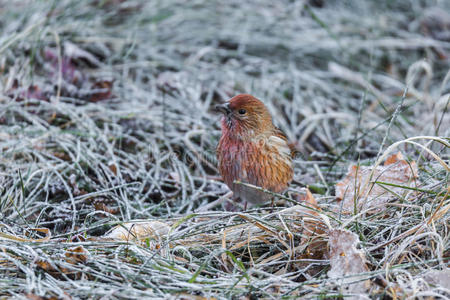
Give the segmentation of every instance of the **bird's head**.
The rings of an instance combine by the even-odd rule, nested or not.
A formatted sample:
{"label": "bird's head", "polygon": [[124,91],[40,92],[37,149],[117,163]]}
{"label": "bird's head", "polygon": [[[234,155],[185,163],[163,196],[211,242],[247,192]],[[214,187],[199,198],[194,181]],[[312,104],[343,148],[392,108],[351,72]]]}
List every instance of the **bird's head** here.
{"label": "bird's head", "polygon": [[237,137],[244,138],[251,138],[264,133],[273,130],[273,125],[271,116],[265,105],[258,99],[248,94],[241,94],[234,97],[227,102],[216,106],[216,110],[224,114],[221,121],[223,134],[228,134]]}

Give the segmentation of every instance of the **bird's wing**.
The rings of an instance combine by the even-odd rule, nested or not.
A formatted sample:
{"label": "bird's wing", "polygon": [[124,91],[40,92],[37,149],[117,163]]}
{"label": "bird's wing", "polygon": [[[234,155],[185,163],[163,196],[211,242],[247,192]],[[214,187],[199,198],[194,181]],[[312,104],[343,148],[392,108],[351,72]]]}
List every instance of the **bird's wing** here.
{"label": "bird's wing", "polygon": [[275,127],[274,134],[275,136],[280,138],[284,140],[287,144],[291,152],[291,157],[294,158],[297,152],[297,151],[293,142],[289,142],[289,141],[283,131],[277,127]]}

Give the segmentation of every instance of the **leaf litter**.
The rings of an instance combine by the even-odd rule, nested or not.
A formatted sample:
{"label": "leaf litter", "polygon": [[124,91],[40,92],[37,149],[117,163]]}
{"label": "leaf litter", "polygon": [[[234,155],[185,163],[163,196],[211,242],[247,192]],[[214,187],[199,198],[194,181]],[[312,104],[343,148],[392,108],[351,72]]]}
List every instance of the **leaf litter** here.
{"label": "leaf litter", "polygon": [[416,188],[421,185],[418,179],[418,169],[415,161],[409,162],[404,159],[402,154],[399,152],[387,158],[383,166],[377,166],[376,168],[369,166],[354,165],[350,166],[347,174],[344,179],[336,184],[336,197],[341,203],[343,213],[351,213],[356,210],[358,211],[365,210],[374,213],[379,212],[385,208],[386,203],[393,199],[404,199],[408,197],[407,194]]}

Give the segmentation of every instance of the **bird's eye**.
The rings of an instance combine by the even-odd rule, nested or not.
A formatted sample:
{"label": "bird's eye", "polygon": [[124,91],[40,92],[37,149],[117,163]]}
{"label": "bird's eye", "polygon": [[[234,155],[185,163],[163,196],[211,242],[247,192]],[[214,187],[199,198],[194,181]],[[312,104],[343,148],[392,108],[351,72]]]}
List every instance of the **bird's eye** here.
{"label": "bird's eye", "polygon": [[239,114],[243,115],[247,112],[246,111],[245,109],[241,109],[237,112],[239,112]]}

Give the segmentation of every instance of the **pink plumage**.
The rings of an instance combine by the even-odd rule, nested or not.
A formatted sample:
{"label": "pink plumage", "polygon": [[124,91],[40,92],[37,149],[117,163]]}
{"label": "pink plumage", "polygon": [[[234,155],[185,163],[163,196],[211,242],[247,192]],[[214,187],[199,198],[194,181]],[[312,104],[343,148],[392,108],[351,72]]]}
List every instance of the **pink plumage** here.
{"label": "pink plumage", "polygon": [[284,191],[292,180],[293,174],[291,152],[284,134],[274,126],[269,111],[261,101],[248,94],[242,94],[234,97],[226,103],[215,107],[224,114],[221,120],[222,134],[217,149],[217,156],[219,163],[219,170],[225,182],[233,192],[235,197],[239,197],[243,200],[255,204],[260,204],[268,201],[272,198],[270,194],[239,184],[234,183],[236,180],[258,186],[271,191],[279,193]]}

